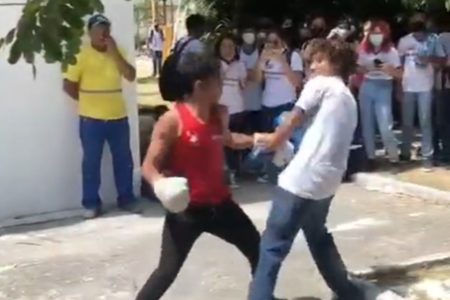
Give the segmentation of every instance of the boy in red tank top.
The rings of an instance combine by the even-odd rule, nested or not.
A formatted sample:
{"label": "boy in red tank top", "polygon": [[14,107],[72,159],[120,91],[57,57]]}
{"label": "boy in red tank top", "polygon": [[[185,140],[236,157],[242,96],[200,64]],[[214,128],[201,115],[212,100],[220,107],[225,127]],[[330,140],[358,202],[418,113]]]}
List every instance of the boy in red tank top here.
{"label": "boy in red tank top", "polygon": [[[253,137],[229,132],[228,127],[228,114],[225,108],[218,105],[221,94],[220,64],[216,59],[203,54],[190,53],[185,55],[178,67],[181,74],[186,80],[186,95],[182,102],[175,103],[174,108],[161,117],[155,126],[152,138],[143,167],[143,175],[154,187],[157,195],[161,200],[177,188],[174,180],[172,185],[170,181],[175,177],[165,177],[166,172],[171,176],[184,177],[187,181],[189,200],[187,209],[177,213],[167,211],[162,236],[162,250],[159,264],[137,296],[137,300],[159,300],[174,281],[180,270],[194,243],[202,233],[206,232],[214,235],[236,246],[248,258],[252,273],[256,270],[259,254],[260,235],[250,219],[233,200],[224,173],[224,145],[236,149],[253,148]],[[160,188],[164,182],[169,182],[165,191]]]}

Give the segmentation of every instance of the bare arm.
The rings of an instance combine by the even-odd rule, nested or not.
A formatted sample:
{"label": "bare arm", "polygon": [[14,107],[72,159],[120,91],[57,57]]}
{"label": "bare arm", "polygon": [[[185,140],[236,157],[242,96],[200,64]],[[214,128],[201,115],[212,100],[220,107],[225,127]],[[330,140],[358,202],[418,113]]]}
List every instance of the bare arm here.
{"label": "bare arm", "polygon": [[79,83],[77,82],[73,82],[66,79],[64,79],[63,84],[63,88],[67,95],[68,95],[74,100],[78,101],[79,97]]}
{"label": "bare arm", "polygon": [[106,42],[107,42],[107,50],[115,62],[118,69],[121,75],[127,80],[131,82],[135,80],[136,78],[136,71],[134,67],[126,60],[120,52],[118,48],[114,39],[115,38],[109,37]]}
{"label": "bare arm", "polygon": [[297,71],[293,71],[291,67],[284,56],[283,54],[281,60],[283,64],[283,69],[290,83],[297,89],[298,89],[302,86],[301,85],[303,78],[302,79],[303,76],[301,72]]}
{"label": "bare arm", "polygon": [[154,128],[152,135],[150,144],[142,166],[142,172],[144,177],[148,182],[153,184],[156,181],[164,177],[163,172],[166,160],[172,146],[178,136],[179,127],[176,112],[172,111],[169,111],[159,119]]}
{"label": "bare arm", "polygon": [[240,149],[247,149],[252,148],[254,144],[254,140],[253,136],[238,133],[234,133],[230,132],[229,127],[229,115],[226,107],[223,106],[219,106],[219,114],[222,122],[223,132],[224,145],[230,148],[239,150]]}
{"label": "bare arm", "polygon": [[136,78],[136,72],[135,68],[124,59],[121,53],[117,50],[112,53],[112,56],[116,64],[119,71],[124,78],[130,82],[134,81]]}

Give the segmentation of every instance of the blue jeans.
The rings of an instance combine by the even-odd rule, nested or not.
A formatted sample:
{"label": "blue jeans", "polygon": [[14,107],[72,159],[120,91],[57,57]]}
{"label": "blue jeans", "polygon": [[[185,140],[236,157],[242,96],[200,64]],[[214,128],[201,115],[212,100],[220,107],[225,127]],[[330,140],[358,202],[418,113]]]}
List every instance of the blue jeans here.
{"label": "blue jeans", "polygon": [[399,155],[397,141],[393,129],[392,104],[392,100],[393,82],[390,80],[376,80],[366,79],[361,87],[359,95],[362,125],[362,131],[366,152],[369,159],[375,159],[375,151],[376,147],[375,142],[375,120],[381,134],[382,140],[391,161],[398,161]]}
{"label": "blue jeans", "polygon": [[130,132],[128,118],[117,120],[107,121],[81,117],[80,120],[80,137],[83,150],[82,173],[83,196],[82,203],[83,207],[87,209],[99,209],[101,206],[101,199],[99,194],[99,190],[101,181],[101,164],[103,151],[105,142],[107,142],[111,150],[116,187],[118,192],[118,201],[119,207],[124,207],[132,203],[136,200],[133,192],[133,161],[130,146]]}
{"label": "blue jeans", "polygon": [[249,300],[272,300],[279,271],[282,263],[290,251],[294,240],[300,229],[302,229],[315,263],[328,286],[340,297],[356,300],[356,288],[349,279],[347,270],[338,252],[332,236],[327,230],[326,223],[332,197],[319,201],[300,198],[276,186],[272,200],[272,207],[268,219],[266,229],[262,236],[258,266],[251,287]]}
{"label": "blue jeans", "polygon": [[162,66],[162,62],[163,52],[161,51],[152,51],[153,69],[153,76],[159,75],[161,74]]}
{"label": "blue jeans", "polygon": [[425,160],[432,160],[434,151],[433,145],[432,128],[432,91],[427,92],[405,92],[405,93],[402,105],[402,129],[403,131],[401,151],[403,156],[407,157],[411,157],[411,146],[414,136],[414,121],[416,105],[417,105],[422,136],[422,155]]}

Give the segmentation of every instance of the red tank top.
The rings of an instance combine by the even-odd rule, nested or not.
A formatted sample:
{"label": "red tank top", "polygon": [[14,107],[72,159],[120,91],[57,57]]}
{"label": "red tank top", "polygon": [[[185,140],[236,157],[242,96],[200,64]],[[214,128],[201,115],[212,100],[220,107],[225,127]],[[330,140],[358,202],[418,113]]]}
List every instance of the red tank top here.
{"label": "red tank top", "polygon": [[174,106],[179,115],[182,131],[174,146],[169,164],[169,169],[174,175],[187,178],[190,191],[191,205],[197,206],[208,205],[215,205],[230,199],[230,191],[228,185],[226,184],[224,168],[225,164],[224,157],[222,124],[218,115],[213,115],[207,123],[201,122],[189,109],[186,104],[178,103]]}

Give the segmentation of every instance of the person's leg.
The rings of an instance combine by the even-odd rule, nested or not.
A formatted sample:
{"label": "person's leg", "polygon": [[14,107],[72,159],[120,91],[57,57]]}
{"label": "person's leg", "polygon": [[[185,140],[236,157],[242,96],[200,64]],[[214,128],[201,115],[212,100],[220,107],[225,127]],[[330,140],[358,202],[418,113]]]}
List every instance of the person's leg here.
{"label": "person's leg", "polygon": [[379,130],[380,131],[384,146],[387,150],[390,162],[398,162],[399,158],[399,154],[397,142],[393,129],[392,104],[392,82],[387,82],[382,85],[378,91],[377,97],[374,103],[375,109],[375,113]]}
{"label": "person's leg", "polygon": [[152,51],[152,57],[153,71],[152,75],[154,78],[157,74],[158,59],[157,55],[157,51]]}
{"label": "person's leg", "polygon": [[369,160],[375,160],[375,140],[374,117],[374,103],[373,98],[376,91],[373,87],[373,83],[367,80],[361,87],[359,97],[360,103],[360,107],[362,126],[362,133],[366,152]]}
{"label": "person's leg", "polygon": [[442,105],[441,106],[441,123],[442,121],[441,128],[442,151],[442,158],[444,163],[450,163],[450,106],[450,89],[446,89],[442,91],[441,100]]}
{"label": "person's leg", "polygon": [[256,271],[259,255],[260,236],[258,231],[250,219],[240,207],[234,201],[230,201],[222,205],[217,210],[217,214],[214,218],[210,227],[206,231],[220,238],[237,247],[248,260],[250,264],[252,275]]}
{"label": "person's leg", "polygon": [[422,156],[425,161],[432,162],[434,150],[433,145],[433,140],[432,133],[433,135],[432,120],[432,91],[424,92],[418,93],[418,104],[419,118],[422,135]]}
{"label": "person's leg", "polygon": [[318,201],[310,200],[312,202],[302,228],[312,256],[321,274],[329,288],[337,295],[343,299],[354,300],[362,299],[360,293],[352,283],[349,278],[349,274],[334,242],[333,236],[327,231],[326,222],[332,198]]}
{"label": "person's leg", "polygon": [[439,161],[441,157],[441,123],[442,125],[441,118],[441,92],[437,90],[433,90],[432,95],[432,113],[431,111],[432,117],[432,142],[434,151],[433,158],[435,161]]}
{"label": "person's leg", "polygon": [[181,214],[169,214],[166,216],[162,235],[161,255],[157,269],[153,272],[138,294],[136,300],[157,300],[162,297],[176,278],[194,243],[201,233],[200,226],[188,215],[185,213]]}
{"label": "person's leg", "polygon": [[120,120],[107,122],[108,130],[107,141],[111,150],[116,187],[118,192],[118,203],[119,207],[124,208],[135,203],[136,199],[133,192],[133,173],[134,165],[130,147],[130,132],[128,119],[124,119]]}
{"label": "person's leg", "polygon": [[160,75],[161,74],[162,66],[162,62],[163,52],[161,51],[157,51],[157,75]]}
{"label": "person's leg", "polygon": [[272,207],[267,222],[266,229],[262,236],[260,250],[260,255],[257,269],[254,275],[254,279],[251,285],[249,300],[272,300],[275,287],[279,271],[282,263],[290,251],[294,240],[301,227],[303,222],[309,211],[309,207],[312,201],[306,201],[276,186],[274,195],[272,199]]}
{"label": "person's leg", "polygon": [[413,140],[414,134],[414,123],[415,109],[417,97],[417,93],[405,92],[403,98],[401,110],[402,110],[402,139],[401,152],[402,158],[409,160],[411,156],[411,145]]}
{"label": "person's leg", "polygon": [[80,138],[83,151],[82,170],[82,179],[83,195],[82,204],[85,209],[99,213],[101,208],[101,202],[99,194],[99,190],[101,181],[101,164],[104,145],[106,137],[105,124],[103,121],[80,117]]}

